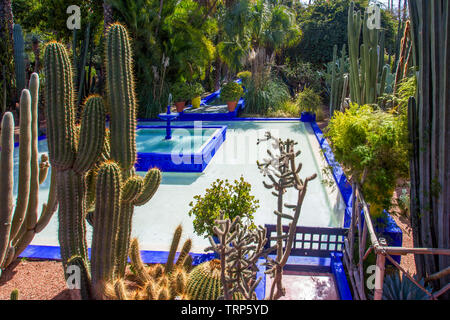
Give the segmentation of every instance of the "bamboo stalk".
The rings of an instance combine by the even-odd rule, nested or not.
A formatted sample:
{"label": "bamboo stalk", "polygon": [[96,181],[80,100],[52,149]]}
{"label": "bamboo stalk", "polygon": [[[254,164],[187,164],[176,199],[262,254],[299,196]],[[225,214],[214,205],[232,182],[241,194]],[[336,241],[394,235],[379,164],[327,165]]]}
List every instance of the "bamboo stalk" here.
{"label": "bamboo stalk", "polygon": [[[374,300],[382,300],[385,269],[385,263],[386,255],[382,253],[377,253],[376,263],[375,276],[375,285]],[[385,243],[384,239],[380,239],[380,244],[385,244]]]}

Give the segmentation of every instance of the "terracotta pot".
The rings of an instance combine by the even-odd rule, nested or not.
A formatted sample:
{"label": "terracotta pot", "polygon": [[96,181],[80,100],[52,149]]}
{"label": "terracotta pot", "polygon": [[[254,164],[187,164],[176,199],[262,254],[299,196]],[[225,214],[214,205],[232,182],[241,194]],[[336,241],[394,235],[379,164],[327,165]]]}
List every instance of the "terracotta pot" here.
{"label": "terracotta pot", "polygon": [[234,112],[237,105],[237,101],[227,101],[227,104],[229,112]]}
{"label": "terracotta pot", "polygon": [[184,101],[180,101],[182,102],[175,102],[175,107],[176,105],[177,112],[183,112],[185,105],[186,102]]}

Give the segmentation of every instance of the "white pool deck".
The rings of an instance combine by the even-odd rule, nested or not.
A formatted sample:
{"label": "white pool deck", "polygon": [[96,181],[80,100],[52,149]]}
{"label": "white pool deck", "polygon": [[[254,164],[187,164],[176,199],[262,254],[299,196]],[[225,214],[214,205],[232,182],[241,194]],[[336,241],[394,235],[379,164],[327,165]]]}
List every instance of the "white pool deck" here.
{"label": "white pool deck", "polygon": [[[194,234],[192,221],[194,217],[189,217],[189,205],[195,195],[204,194],[205,190],[218,178],[233,181],[241,176],[252,185],[251,194],[259,200],[260,207],[255,214],[255,223],[260,225],[276,223],[276,216],[272,213],[276,207],[276,198],[263,186],[262,181],[266,180],[257,168],[256,161],[266,157],[267,143],[257,144],[257,138],[263,138],[266,131],[271,131],[273,135],[283,139],[289,138],[298,142],[296,150],[303,151],[297,160],[304,164],[300,174],[301,178],[317,173],[318,177],[310,182],[301,213],[299,225],[323,227],[341,227],[343,223],[345,205],[337,188],[329,187],[323,184],[323,169],[328,166],[321,153],[319,144],[309,124],[296,121],[250,121],[218,122],[203,122],[204,125],[228,125],[226,139],[203,173],[163,173],[162,183],[155,195],[145,206],[135,208],[132,236],[138,237],[142,250],[168,251],[174,230],[180,223],[183,227],[182,239],[191,238],[193,243],[192,252],[203,253],[208,244],[208,240]],[[33,239],[32,245],[41,245],[58,246],[58,223],[56,213],[47,227]],[[48,185],[50,178],[48,177],[39,194],[41,206],[46,200],[48,195]],[[285,195],[286,203],[295,203],[296,197],[295,191],[291,190]],[[40,141],[40,152],[46,152],[46,141]],[[164,124],[157,122],[139,122],[144,125],[159,125]],[[92,228],[88,225],[88,243],[90,243]],[[192,122],[176,122],[177,125],[192,124]]]}

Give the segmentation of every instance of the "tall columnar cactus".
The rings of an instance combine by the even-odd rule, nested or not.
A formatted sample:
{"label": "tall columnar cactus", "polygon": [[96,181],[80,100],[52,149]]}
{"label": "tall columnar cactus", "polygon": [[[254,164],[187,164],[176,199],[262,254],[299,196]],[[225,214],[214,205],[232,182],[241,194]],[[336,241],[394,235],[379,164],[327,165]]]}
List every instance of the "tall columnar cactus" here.
{"label": "tall columnar cactus", "polygon": [[106,38],[106,46],[105,50],[108,102],[110,108],[111,152],[111,159],[117,162],[126,175],[128,175],[136,161],[136,113],[137,109],[135,96],[131,45],[125,28],[119,24],[113,24],[109,29]]}
{"label": "tall columnar cactus", "polygon": [[[48,138],[50,160],[57,173],[58,187],[58,199],[60,204],[59,219],[59,235],[63,265],[67,266],[68,261],[75,261],[78,266],[84,267],[84,274],[90,275],[85,287],[80,290],[83,298],[105,298],[106,283],[123,278],[126,267],[134,207],[147,203],[154,195],[161,181],[161,172],[156,169],[149,170],[144,178],[134,175],[134,164],[136,160],[136,145],[135,141],[136,111],[131,46],[126,29],[119,24],[114,24],[108,30],[106,37],[106,64],[110,129],[108,135],[105,129],[105,107],[101,96],[89,96],[85,103],[80,128],[75,124],[75,106],[72,68],[64,45],[54,42],[47,44],[45,55],[45,69],[47,77],[47,100]],[[93,214],[89,216],[94,228],[92,242],[92,256],[90,266],[87,260],[87,251],[85,221],[88,211],[95,207]]]}
{"label": "tall columnar cactus", "polygon": [[21,93],[26,86],[25,59],[25,47],[23,34],[21,26],[17,24],[14,24],[13,32],[14,42],[14,59],[15,67],[16,85],[17,93]]}
{"label": "tall columnar cactus", "polygon": [[97,96],[89,97],[85,105],[80,128],[76,126],[72,68],[65,48],[61,43],[51,42],[46,47],[44,59],[45,63],[46,85],[46,99],[47,105],[46,112],[48,129],[47,133],[50,162],[58,180],[58,188],[57,192],[59,205],[59,239],[61,247],[61,256],[65,266],[68,259],[76,255],[87,260],[87,251],[85,219],[86,215],[86,175],[93,166],[99,157],[103,148],[105,133],[105,113],[102,98]]}
{"label": "tall columnar cactus", "polygon": [[[348,15],[348,37],[350,64],[350,90],[351,100],[361,105],[377,103],[377,99],[384,91],[384,83],[382,87],[383,72],[388,71],[384,69],[384,36],[383,31],[373,28],[369,28],[367,23],[368,17],[367,11],[363,17],[360,11],[355,12],[355,4],[352,2],[349,8]],[[364,40],[360,46],[361,27]]]}
{"label": "tall columnar cactus", "polygon": [[330,110],[330,116],[332,116],[335,110],[340,110],[342,102],[342,100],[346,98],[348,87],[345,91],[345,78],[348,72],[347,67],[346,47],[344,43],[341,53],[341,57],[338,59],[338,49],[337,45],[334,46],[333,53],[333,60],[331,63],[332,70],[330,102],[329,108]]}
{"label": "tall columnar cactus", "polygon": [[[411,27],[411,33],[417,78],[418,89],[416,98],[411,98],[409,108],[410,135],[413,146],[411,162],[411,218],[414,243],[414,247],[427,247],[450,248],[450,151],[450,80],[449,68],[450,54],[450,2],[443,0],[409,0]],[[415,260],[419,279],[434,274],[438,271],[447,268],[450,264],[449,256],[416,255]],[[437,281],[433,281],[433,289],[437,290],[447,285],[450,279],[448,275]]]}
{"label": "tall columnar cactus", "polygon": [[49,167],[44,154],[40,165],[38,158],[38,102],[39,78],[37,74],[32,74],[30,82],[30,90],[23,90],[20,101],[20,111],[21,115],[20,122],[18,191],[16,205],[13,207],[14,171],[13,155],[14,151],[14,121],[11,113],[6,113],[3,118],[1,132],[0,179],[1,183],[0,190],[1,203],[0,212],[1,237],[0,242],[0,269],[6,268],[28,245],[37,233],[43,230],[50,220],[56,209],[55,182],[53,178],[50,189],[48,203],[44,205],[41,215],[38,220],[38,201],[39,185],[45,180]]}

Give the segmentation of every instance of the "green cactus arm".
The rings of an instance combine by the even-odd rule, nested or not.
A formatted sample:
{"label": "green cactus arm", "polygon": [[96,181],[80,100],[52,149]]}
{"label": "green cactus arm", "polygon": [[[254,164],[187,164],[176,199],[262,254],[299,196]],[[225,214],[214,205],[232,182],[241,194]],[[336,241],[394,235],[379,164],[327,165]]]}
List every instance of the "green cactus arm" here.
{"label": "green cactus arm", "polygon": [[110,281],[115,280],[116,260],[116,249],[117,231],[119,227],[120,204],[121,192],[121,178],[119,165],[112,161],[108,161],[101,165],[97,178],[96,193],[96,203],[94,215],[94,221],[91,252],[91,259],[92,283],[96,291],[96,295],[100,294],[99,290]]}
{"label": "green cactus arm", "polygon": [[186,262],[190,256],[189,253],[192,247],[192,241],[191,239],[187,239],[184,244],[181,251],[179,256],[175,264],[176,267],[180,267],[185,265]]}
{"label": "green cactus arm", "polygon": [[122,194],[122,201],[124,202],[131,203],[136,200],[141,193],[144,185],[144,179],[140,176],[131,176],[130,179],[129,177],[123,187]]}
{"label": "green cactus arm", "polygon": [[139,248],[139,244],[137,238],[133,238],[130,244],[129,255],[131,264],[135,273],[140,284],[144,285],[149,282],[151,281],[151,279],[142,261]]}
{"label": "green cactus arm", "polygon": [[45,47],[44,62],[44,69],[46,78],[45,95],[45,100],[47,104],[46,110],[47,128],[47,134],[50,162],[53,168],[60,170],[66,170],[71,168],[75,159],[77,135],[75,125],[74,92],[72,80],[73,76],[72,68],[66,48],[62,44],[55,42],[51,42]]}
{"label": "green cactus arm", "polygon": [[[31,159],[30,164],[31,168],[30,177],[30,184],[29,199],[25,219],[23,225],[25,229],[34,228],[38,217],[40,174],[42,174],[38,161],[39,154],[38,149],[38,110],[39,88],[39,78],[37,74],[33,73],[29,83],[31,99]],[[16,249],[16,255],[17,253],[17,247]]]}
{"label": "green cactus arm", "polygon": [[180,240],[182,233],[182,227],[180,224],[176,229],[174,233],[168,257],[167,262],[165,266],[165,273],[168,274],[172,271],[174,263],[174,260],[176,253]]}
{"label": "green cactus arm", "polygon": [[132,219],[134,211],[133,205],[128,202],[124,202],[122,201],[120,205],[120,209],[119,226],[117,231],[116,252],[117,267],[116,272],[118,277],[123,277],[125,274],[128,257],[129,246],[131,234],[132,226]]}
{"label": "green cactus arm", "polygon": [[18,189],[17,197],[11,229],[10,240],[14,239],[20,229],[24,220],[28,205],[30,192],[31,158],[32,153],[31,148],[32,135],[31,128],[31,96],[29,91],[25,89],[22,93],[20,100],[20,126],[19,149],[19,166]]}
{"label": "green cactus arm", "polygon": [[134,201],[133,200],[133,205],[140,206],[148,202],[153,196],[157,190],[160,184],[162,179],[162,175],[160,170],[158,169],[152,169],[147,172],[147,173],[144,179],[144,184],[143,189],[139,197]]}
{"label": "green cactus arm", "polygon": [[108,30],[106,37],[106,46],[105,51],[106,59],[106,85],[108,96],[108,102],[110,109],[111,158],[118,163],[123,171],[127,172],[134,166],[136,159],[136,99],[134,91],[134,78],[132,66],[132,52],[127,31],[121,24],[113,24]]}
{"label": "green cactus arm", "polygon": [[103,99],[99,96],[90,96],[87,100],[83,111],[77,156],[73,168],[78,173],[86,173],[91,168],[100,156],[104,146],[105,130],[105,113]]}
{"label": "green cactus arm", "polygon": [[1,269],[10,244],[10,235],[13,206],[13,194],[14,172],[14,162],[13,158],[14,150],[14,121],[12,113],[8,112],[4,114],[1,124],[0,141],[1,150],[0,157],[0,207],[0,269]]}

